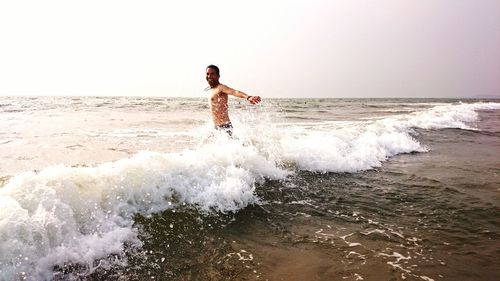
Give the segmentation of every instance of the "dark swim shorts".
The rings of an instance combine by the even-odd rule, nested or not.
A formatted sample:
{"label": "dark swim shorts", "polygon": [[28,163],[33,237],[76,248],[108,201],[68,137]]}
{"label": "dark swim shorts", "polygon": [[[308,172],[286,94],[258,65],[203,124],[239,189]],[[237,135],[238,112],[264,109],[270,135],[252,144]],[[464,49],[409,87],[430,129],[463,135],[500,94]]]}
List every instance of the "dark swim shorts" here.
{"label": "dark swim shorts", "polygon": [[230,122],[215,126],[216,130],[224,131],[224,132],[228,133],[229,136],[232,136],[233,127],[231,123],[232,122]]}

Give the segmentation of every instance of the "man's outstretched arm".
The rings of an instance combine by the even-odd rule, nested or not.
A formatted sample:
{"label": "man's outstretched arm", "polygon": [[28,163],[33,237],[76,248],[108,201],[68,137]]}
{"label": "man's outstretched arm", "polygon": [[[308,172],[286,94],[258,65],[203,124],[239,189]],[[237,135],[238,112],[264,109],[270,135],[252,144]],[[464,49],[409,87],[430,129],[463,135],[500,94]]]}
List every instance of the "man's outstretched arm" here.
{"label": "man's outstretched arm", "polygon": [[255,104],[259,103],[261,100],[260,96],[252,96],[248,95],[241,91],[235,90],[225,85],[221,85],[222,87],[222,89],[221,89],[223,93],[237,97],[245,99],[247,99],[250,103]]}

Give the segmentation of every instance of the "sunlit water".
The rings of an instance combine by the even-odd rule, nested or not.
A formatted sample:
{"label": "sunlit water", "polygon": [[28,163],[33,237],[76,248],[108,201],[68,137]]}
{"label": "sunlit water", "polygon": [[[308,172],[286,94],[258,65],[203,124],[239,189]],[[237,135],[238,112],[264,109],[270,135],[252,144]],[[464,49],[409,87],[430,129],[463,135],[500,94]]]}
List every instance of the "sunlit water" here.
{"label": "sunlit water", "polygon": [[213,130],[206,99],[140,98],[15,98],[1,97],[0,102],[0,280],[151,280],[498,280],[500,223],[500,105],[499,101],[398,99],[284,99],[266,100],[258,107],[232,100],[230,107],[235,139]]}

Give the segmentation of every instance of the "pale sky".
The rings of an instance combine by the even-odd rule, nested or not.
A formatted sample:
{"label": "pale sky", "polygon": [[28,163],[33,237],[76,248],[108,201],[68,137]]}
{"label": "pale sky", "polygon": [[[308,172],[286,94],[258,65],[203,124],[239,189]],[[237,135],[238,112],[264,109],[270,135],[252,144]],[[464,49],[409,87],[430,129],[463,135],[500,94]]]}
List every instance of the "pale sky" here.
{"label": "pale sky", "polygon": [[221,68],[221,82],[252,95],[267,97],[453,97],[500,96],[500,0],[295,0],[131,1],[69,1],[13,1],[0,1],[0,96],[14,95],[111,95],[201,97],[206,86],[205,66],[215,64]]}

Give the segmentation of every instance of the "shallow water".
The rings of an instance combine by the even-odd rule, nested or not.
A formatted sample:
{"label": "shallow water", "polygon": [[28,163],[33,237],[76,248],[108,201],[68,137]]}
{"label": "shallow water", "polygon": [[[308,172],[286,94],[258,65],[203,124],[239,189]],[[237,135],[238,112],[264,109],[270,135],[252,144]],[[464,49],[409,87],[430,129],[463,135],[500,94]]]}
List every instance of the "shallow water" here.
{"label": "shallow water", "polygon": [[249,107],[233,101],[231,114],[237,140],[213,132],[204,99],[94,98],[1,98],[2,131],[1,140],[2,152],[0,200],[4,209],[0,216],[0,279],[55,280],[143,280],[147,279],[166,280],[498,280],[499,255],[500,161],[500,104],[494,102],[443,100],[319,100],[271,100],[259,107]]}

